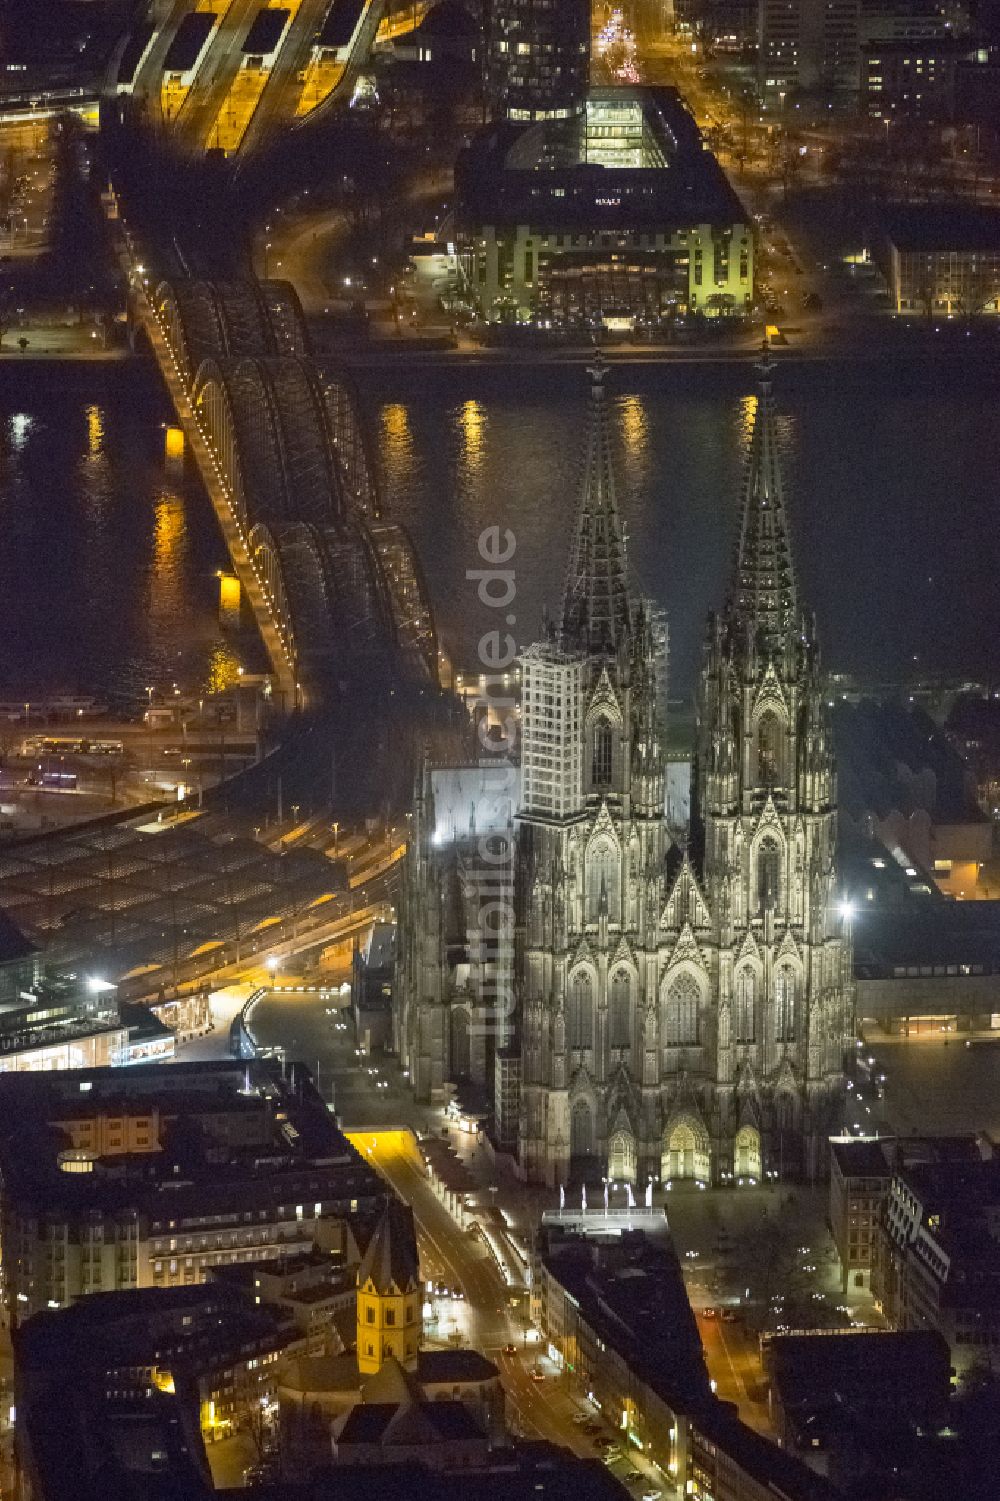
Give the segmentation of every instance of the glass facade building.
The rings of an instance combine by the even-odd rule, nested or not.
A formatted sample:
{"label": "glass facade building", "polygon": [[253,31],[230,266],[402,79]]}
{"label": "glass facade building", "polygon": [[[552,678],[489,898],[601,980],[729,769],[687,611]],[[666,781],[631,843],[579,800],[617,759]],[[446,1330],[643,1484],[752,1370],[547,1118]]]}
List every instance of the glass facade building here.
{"label": "glass facade building", "polygon": [[582,0],[491,0],[488,27],[489,43],[488,54],[489,86],[495,117],[528,122],[573,118],[583,111],[589,79],[590,47],[590,6]]}

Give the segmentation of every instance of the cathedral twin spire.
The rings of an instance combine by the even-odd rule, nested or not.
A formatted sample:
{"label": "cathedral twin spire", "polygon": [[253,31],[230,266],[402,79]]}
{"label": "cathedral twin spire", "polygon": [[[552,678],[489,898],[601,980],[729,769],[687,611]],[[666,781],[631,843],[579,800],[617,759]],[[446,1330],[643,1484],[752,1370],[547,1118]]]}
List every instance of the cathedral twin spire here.
{"label": "cathedral twin spire", "polygon": [[561,627],[564,644],[584,650],[588,655],[615,654],[632,626],[633,603],[628,589],[624,537],[617,506],[614,471],[604,382],[608,367],[599,353],[590,369],[591,393],[584,471],[565,586]]}
{"label": "cathedral twin spire", "polygon": [[[593,655],[615,654],[634,625],[635,605],[628,585],[623,527],[618,513],[605,384],[608,365],[599,354],[590,368],[591,394],[584,469],[564,591],[561,632],[564,643]],[[783,646],[798,617],[797,588],[791,553],[778,448],[771,379],[774,367],[765,344],[758,366],[759,384],[747,461],[741,490],[739,527],[734,568],[727,601],[727,613],[756,648],[771,656]]]}
{"label": "cathedral twin spire", "polygon": [[771,379],[773,368],[766,342],[758,365],[759,389],[741,495],[740,524],[734,570],[727,603],[729,614],[744,627],[755,645],[770,655],[782,646],[797,618],[797,592],[790,548],[777,441]]}

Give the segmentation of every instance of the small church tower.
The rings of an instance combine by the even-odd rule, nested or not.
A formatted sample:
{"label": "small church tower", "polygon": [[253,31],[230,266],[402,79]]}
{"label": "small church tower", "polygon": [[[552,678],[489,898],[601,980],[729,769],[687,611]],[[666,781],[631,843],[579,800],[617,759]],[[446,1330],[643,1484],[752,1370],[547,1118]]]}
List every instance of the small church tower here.
{"label": "small church tower", "polygon": [[357,1358],[359,1375],[369,1376],[378,1372],[386,1360],[393,1357],[406,1371],[415,1372],[418,1365],[422,1318],[420,1278],[412,1211],[392,1197],[387,1202],[358,1268],[356,1301],[357,1317]]}

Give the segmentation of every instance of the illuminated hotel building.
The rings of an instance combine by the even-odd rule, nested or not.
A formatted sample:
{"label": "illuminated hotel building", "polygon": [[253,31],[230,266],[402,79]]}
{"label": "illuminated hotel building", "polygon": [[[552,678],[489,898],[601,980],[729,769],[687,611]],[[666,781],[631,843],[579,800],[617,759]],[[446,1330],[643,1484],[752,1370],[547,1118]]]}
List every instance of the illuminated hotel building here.
{"label": "illuminated hotel building", "polygon": [[675,90],[667,88],[592,89],[582,119],[559,123],[494,127],[480,135],[459,161],[457,172],[456,238],[468,287],[483,321],[557,326],[590,326],[602,319],[653,326],[666,317],[698,312],[710,317],[748,313],[753,295],[753,236],[748,217]]}

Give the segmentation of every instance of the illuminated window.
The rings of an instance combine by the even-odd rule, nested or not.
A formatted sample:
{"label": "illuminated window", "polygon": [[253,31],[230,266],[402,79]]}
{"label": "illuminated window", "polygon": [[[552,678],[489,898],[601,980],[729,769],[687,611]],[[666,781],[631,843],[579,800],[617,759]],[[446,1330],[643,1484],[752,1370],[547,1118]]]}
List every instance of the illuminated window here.
{"label": "illuminated window", "polygon": [[590,972],[582,968],[574,974],[570,981],[567,1014],[567,1042],[570,1047],[590,1047],[593,1042],[593,1002]]}
{"label": "illuminated window", "polygon": [[698,1040],[698,1016],[700,996],[700,987],[692,974],[682,973],[672,982],[664,1000],[663,1017],[663,1041],[666,1046],[696,1045]]}
{"label": "illuminated window", "polygon": [[781,854],[777,843],[771,839],[764,839],[759,849],[757,863],[758,908],[762,911],[777,907],[780,895],[780,874]]}
{"label": "illuminated window", "polygon": [[772,787],[781,781],[783,772],[782,741],[782,725],[777,715],[771,712],[765,712],[760,718],[757,728],[757,781],[760,786]]}
{"label": "illuminated window", "polygon": [[774,1030],[776,1042],[791,1042],[795,1041],[796,1021],[796,984],[794,971],[788,965],[782,965],[777,971],[775,979]]}
{"label": "illuminated window", "polygon": [[747,1044],[755,1042],[756,979],[753,969],[746,965],[737,972],[735,986],[735,1036],[737,1043]]}
{"label": "illuminated window", "polygon": [[609,788],[612,784],[613,768],[613,732],[611,724],[606,719],[599,719],[593,727],[592,754],[592,784],[595,789]]}
{"label": "illuminated window", "polygon": [[626,1048],[630,1046],[631,1038],[631,1011],[630,978],[628,971],[619,969],[612,978],[611,987],[610,1018],[610,1039],[612,1047]]}

